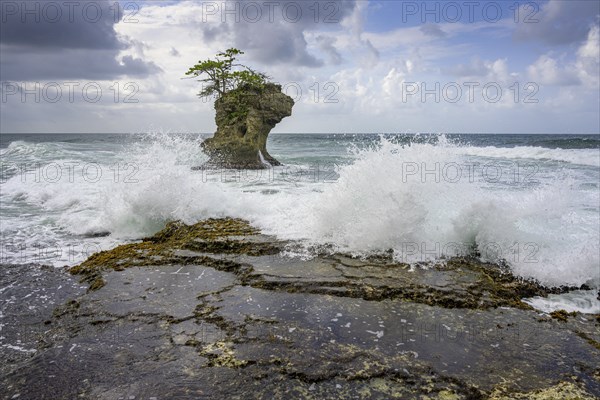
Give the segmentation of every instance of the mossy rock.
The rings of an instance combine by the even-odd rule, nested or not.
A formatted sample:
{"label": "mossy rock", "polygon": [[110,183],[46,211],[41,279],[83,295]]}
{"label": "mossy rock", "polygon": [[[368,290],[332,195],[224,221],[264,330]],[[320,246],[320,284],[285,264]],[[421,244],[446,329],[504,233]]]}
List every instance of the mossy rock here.
{"label": "mossy rock", "polygon": [[90,290],[96,290],[102,288],[105,283],[101,275],[101,271],[114,270],[119,271],[129,267],[187,263],[193,262],[207,264],[222,270],[235,270],[241,268],[237,264],[229,261],[216,259],[205,256],[189,257],[175,256],[174,251],[181,249],[221,254],[225,253],[259,255],[272,253],[276,251],[270,243],[256,243],[239,240],[229,240],[229,237],[242,237],[259,233],[245,221],[238,219],[226,218],[204,220],[192,225],[187,225],[179,221],[168,223],[165,228],[154,235],[143,239],[139,242],[120,245],[113,249],[96,253],[92,255],[82,263],[70,269],[71,274],[82,275],[82,282],[90,283]]}

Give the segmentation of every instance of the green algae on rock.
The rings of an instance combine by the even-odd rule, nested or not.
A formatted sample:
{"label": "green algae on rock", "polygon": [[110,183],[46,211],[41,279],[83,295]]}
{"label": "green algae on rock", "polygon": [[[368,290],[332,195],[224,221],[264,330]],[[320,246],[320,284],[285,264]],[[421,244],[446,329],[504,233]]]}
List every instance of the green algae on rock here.
{"label": "green algae on rock", "polygon": [[578,314],[575,312],[570,312],[570,313],[563,309],[562,309],[551,312],[549,315],[553,318],[560,321],[565,322],[567,321],[569,316],[575,316]]}
{"label": "green algae on rock", "polygon": [[193,225],[186,225],[178,221],[169,223],[165,228],[154,235],[144,239],[140,242],[121,245],[113,249],[96,253],[80,264],[70,269],[71,274],[83,276],[83,282],[90,283],[90,290],[96,290],[103,286],[101,272],[108,270],[122,270],[129,267],[159,265],[187,262],[199,262],[215,266],[219,270],[235,269],[239,266],[227,260],[222,260],[200,256],[175,256],[174,251],[181,249],[201,250],[210,253],[230,252],[256,254],[267,254],[276,251],[271,245],[263,243],[247,243],[243,240],[229,241],[228,237],[242,238],[258,232],[246,222],[239,219],[225,218],[227,219],[208,219]]}
{"label": "green algae on rock", "polygon": [[151,237],[143,238],[140,242],[121,245],[111,250],[95,253],[82,263],[70,269],[72,274],[79,274],[94,270],[101,270],[108,269],[121,270],[129,266],[138,265],[155,265],[164,263],[164,258],[172,255],[174,250],[181,249],[203,242],[212,243],[219,243],[221,238],[225,238],[229,236],[245,236],[258,233],[247,222],[239,219],[225,218],[227,219],[212,219],[204,220],[192,225],[186,225],[179,221],[168,223],[165,228]]}
{"label": "green algae on rock", "polygon": [[556,385],[548,388],[533,391],[525,393],[512,392],[508,393],[503,393],[502,390],[497,389],[489,396],[489,400],[554,400],[558,399],[565,400],[593,400],[598,398],[573,382],[561,382]]}
{"label": "green algae on rock", "polygon": [[280,255],[286,243],[261,234],[245,220],[226,218],[204,220],[192,225],[187,225],[180,222],[171,222],[160,232],[139,242],[119,246],[114,249],[94,254],[81,264],[71,269],[71,273],[83,275],[83,281],[91,284],[90,290],[100,289],[104,283],[100,272],[112,269],[119,270],[134,266],[141,266],[194,263],[237,274],[242,283],[262,289],[292,293],[312,293],[379,301],[386,299],[398,299],[448,308],[486,309],[491,307],[508,306],[525,309],[532,309],[521,298],[547,294],[547,290],[534,282],[520,279],[496,265],[482,263],[474,259],[456,258],[424,268],[412,268],[408,265],[395,263],[392,259],[377,257],[362,260],[345,255],[323,255],[311,260],[294,260]]}

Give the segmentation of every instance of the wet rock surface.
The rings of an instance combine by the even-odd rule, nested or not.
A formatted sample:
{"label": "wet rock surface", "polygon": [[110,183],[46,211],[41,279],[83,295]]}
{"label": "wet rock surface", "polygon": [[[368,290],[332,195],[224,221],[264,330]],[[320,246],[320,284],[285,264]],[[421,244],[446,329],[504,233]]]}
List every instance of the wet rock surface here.
{"label": "wet rock surface", "polygon": [[[6,362],[0,380],[3,398],[48,399],[232,399],[263,398],[432,399],[597,398],[600,394],[600,323],[595,315],[574,314],[559,320],[534,310],[520,300],[523,296],[544,295],[548,289],[518,279],[494,265],[483,264],[473,259],[457,259],[424,268],[413,268],[382,257],[362,260],[345,255],[325,255],[306,261],[282,256],[286,244],[261,234],[240,219],[206,220],[191,227],[173,222],[155,236],[95,255],[71,270],[73,277],[60,270],[47,273],[57,277],[48,286],[69,282],[70,286],[35,318],[14,316],[10,322],[11,330],[43,326],[43,336],[30,340],[26,357],[7,359],[8,347],[0,349]],[[84,290],[77,282],[80,278],[86,285]]]}
{"label": "wet rock surface", "polygon": [[0,276],[0,374],[4,375],[13,370],[20,362],[25,362],[40,349],[48,346],[46,339],[49,329],[48,325],[52,318],[54,310],[68,301],[85,293],[88,285],[80,284],[78,279],[68,274],[64,269],[60,269],[32,264],[18,265],[1,264],[2,272]]}

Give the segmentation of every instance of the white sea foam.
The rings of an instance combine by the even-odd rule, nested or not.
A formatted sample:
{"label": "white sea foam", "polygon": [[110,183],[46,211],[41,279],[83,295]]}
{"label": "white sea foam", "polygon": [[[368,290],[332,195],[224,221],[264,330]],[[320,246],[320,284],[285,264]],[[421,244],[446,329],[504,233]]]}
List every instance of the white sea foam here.
{"label": "white sea foam", "polygon": [[[465,163],[459,148],[442,140],[439,145],[421,144],[402,146],[383,140],[377,148],[361,151],[353,165],[342,168],[337,182],[324,186],[321,193],[309,195],[295,201],[293,207],[279,206],[285,211],[269,219],[257,221],[266,231],[294,239],[310,238],[310,243],[333,243],[339,250],[363,253],[375,250],[393,249],[397,259],[414,262],[434,259],[439,256],[459,254],[469,245],[475,246],[488,261],[506,260],[518,275],[537,279],[549,285],[571,284],[577,285],[594,280],[597,285],[599,260],[598,209],[598,191],[581,191],[570,177],[557,178],[532,187],[491,186],[484,180],[472,182],[468,179],[452,182],[447,180],[415,176],[402,180],[402,167],[419,163],[448,165]],[[591,208],[581,209],[581,201]]]}
{"label": "white sea foam", "polygon": [[[80,179],[70,183],[66,174],[57,182],[36,182],[14,175],[2,184],[2,203],[8,205],[2,228],[13,240],[27,245],[72,242],[79,235],[110,231],[110,237],[77,239],[104,249],[124,240],[137,239],[160,230],[166,221],[180,219],[189,224],[204,218],[229,216],[245,218],[269,234],[297,241],[303,245],[293,251],[308,258],[315,249],[327,244],[333,249],[362,255],[391,249],[398,260],[412,262],[427,261],[476,249],[485,260],[506,262],[516,274],[529,278],[535,278],[548,285],[599,285],[599,209],[598,172],[588,150],[546,150],[543,157],[527,148],[481,148],[457,145],[440,136],[437,144],[423,143],[399,144],[380,138],[371,147],[351,153],[352,163],[338,168],[339,178],[332,182],[292,181],[281,178],[282,169],[247,174],[245,180],[231,182],[232,173],[191,171],[189,167],[200,164],[207,159],[200,151],[198,141],[167,135],[155,135],[102,156],[101,166],[104,174],[97,183]],[[33,144],[14,142],[1,152],[5,159],[43,162],[94,161],[93,152],[78,155],[77,148],[61,148],[59,144]],[[503,172],[502,179],[494,179],[493,173],[474,166],[484,156],[498,158],[496,166]],[[513,173],[514,161],[524,159],[537,160],[535,174]],[[116,179],[110,167],[116,163],[134,165],[138,172],[125,171]],[[80,262],[84,252],[71,259],[60,258],[59,264]]]}
{"label": "white sea foam", "polygon": [[464,147],[460,150],[463,154],[475,156],[498,158],[508,158],[518,160],[549,160],[589,166],[600,166],[600,150],[596,149],[551,149],[542,147],[524,146],[513,147],[511,148],[487,146],[488,147]]}
{"label": "white sea foam", "polygon": [[537,297],[523,300],[536,309],[546,313],[549,313],[556,310],[562,309],[568,312],[577,312],[595,314],[600,313],[600,302],[597,291],[591,290],[587,290],[583,291],[574,291],[562,294],[550,294],[547,298]]}

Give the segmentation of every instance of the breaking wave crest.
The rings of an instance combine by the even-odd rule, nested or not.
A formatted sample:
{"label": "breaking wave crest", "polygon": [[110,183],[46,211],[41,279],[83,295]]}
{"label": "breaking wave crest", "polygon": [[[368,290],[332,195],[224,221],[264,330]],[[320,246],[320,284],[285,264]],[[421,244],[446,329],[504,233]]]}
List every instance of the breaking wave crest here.
{"label": "breaking wave crest", "polygon": [[[191,167],[207,160],[199,148],[200,140],[186,136],[166,135],[149,135],[141,140],[123,144],[113,151],[84,153],[73,143],[67,148],[48,143],[14,142],[1,151],[3,158],[30,162],[55,163],[80,162],[73,170],[74,182],[64,172],[57,182],[25,180],[13,169],[7,167],[8,175],[2,186],[2,202],[11,204],[7,210],[30,210],[31,219],[9,218],[2,232],[24,241],[66,241],[65,237],[110,232],[108,237],[87,239],[103,247],[152,234],[163,227],[165,222],[178,219],[188,223],[211,217],[240,217],[248,220],[268,234],[300,243],[294,253],[307,258],[324,248],[364,255],[391,250],[396,260],[414,263],[435,260],[449,256],[476,253],[487,261],[507,263],[519,276],[537,279],[545,285],[581,285],[585,283],[598,287],[599,199],[597,162],[598,151],[591,149],[558,150],[525,147],[505,148],[468,146],[454,143],[442,135],[434,143],[427,141],[400,143],[377,136],[369,146],[349,150],[346,163],[327,176],[336,179],[305,179],[297,171],[310,171],[313,166],[295,160],[295,165],[261,172],[191,171]],[[95,181],[76,178],[85,174],[86,163],[97,163],[103,174]]]}

